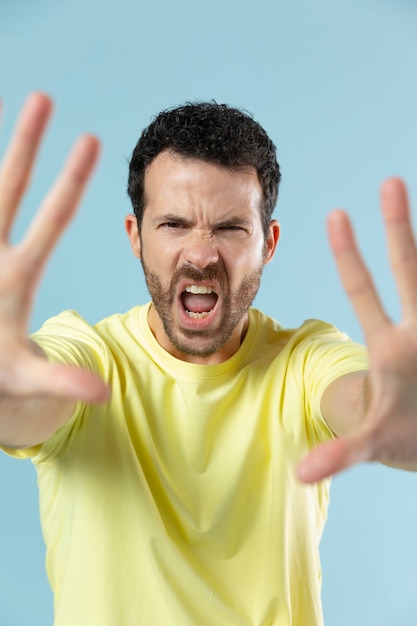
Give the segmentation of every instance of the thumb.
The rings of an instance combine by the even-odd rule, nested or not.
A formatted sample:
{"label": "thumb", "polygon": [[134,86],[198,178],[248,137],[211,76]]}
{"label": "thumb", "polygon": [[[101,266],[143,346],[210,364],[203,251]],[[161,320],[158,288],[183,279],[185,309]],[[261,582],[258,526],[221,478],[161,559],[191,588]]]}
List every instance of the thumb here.
{"label": "thumb", "polygon": [[372,459],[372,448],[369,437],[362,433],[359,435],[354,435],[330,441],[323,444],[316,448],[305,457],[299,464],[297,470],[297,476],[301,482],[308,483],[314,483],[347,469],[352,466]]}
{"label": "thumb", "polygon": [[88,403],[99,404],[106,402],[110,397],[110,389],[99,375],[89,371],[75,367],[63,365],[52,365],[51,380],[55,388],[55,393],[67,398],[71,398],[84,401]]}
{"label": "thumb", "polygon": [[104,403],[110,398],[110,389],[103,380],[95,373],[73,366],[51,363],[42,358],[34,357],[24,364],[31,371],[25,376],[19,377],[20,395],[35,396],[40,395],[67,399],[81,400],[90,403]]}

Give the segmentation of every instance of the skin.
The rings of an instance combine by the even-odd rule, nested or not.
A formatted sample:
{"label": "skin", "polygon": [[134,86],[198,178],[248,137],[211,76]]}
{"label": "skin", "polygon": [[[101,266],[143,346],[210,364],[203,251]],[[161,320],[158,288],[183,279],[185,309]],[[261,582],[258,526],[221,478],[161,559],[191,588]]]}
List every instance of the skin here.
{"label": "skin", "polygon": [[[151,163],[146,174],[145,187],[147,202],[140,234],[134,214],[127,216],[125,224],[133,252],[142,262],[153,303],[149,313],[149,323],[158,343],[174,356],[193,363],[206,364],[220,363],[234,354],[244,338],[248,324],[248,309],[259,287],[262,269],[273,257],[279,237],[279,225],[275,220],[271,222],[268,236],[264,238],[260,211],[262,192],[255,169],[232,171],[197,159],[185,159],[170,152],[162,152]],[[218,296],[216,304],[210,314],[200,319],[190,318],[185,311],[181,295],[187,285],[212,287]]]}
{"label": "skin", "polygon": [[[323,401],[329,422],[337,424],[334,432],[338,433],[342,423],[346,435],[337,440],[329,442],[312,452],[299,466],[298,475],[304,482],[313,482],[364,461],[378,461],[387,465],[412,471],[417,471],[417,249],[412,227],[406,188],[402,180],[393,177],[385,181],[381,188],[381,203],[388,244],[388,251],[402,306],[402,318],[397,325],[392,322],[384,309],[371,276],[359,252],[350,220],[343,210],[334,211],[328,218],[329,239],[343,285],[362,327],[369,355],[370,369],[362,384],[360,378],[342,377],[327,389]],[[352,416],[340,408],[347,395],[357,407]],[[363,391],[359,397],[359,387]]]}
{"label": "skin", "polygon": [[[368,373],[343,376],[329,386],[321,399],[324,417],[340,438],[329,442],[313,451],[299,464],[298,475],[303,482],[314,482],[363,461],[375,461],[417,471],[417,248],[412,229],[406,189],[402,180],[390,178],[381,187],[381,201],[391,263],[402,305],[403,317],[397,325],[386,314],[358,249],[348,216],[340,209],[331,213],[328,222],[329,240],[342,282],[362,326],[369,353],[370,368]],[[56,182],[40,208],[23,240],[14,247],[8,241],[15,215],[28,183],[40,142],[52,108],[51,100],[43,94],[32,94],[25,104],[0,170],[0,442],[12,446],[30,446],[45,440],[71,415],[76,399],[92,402],[105,402],[110,392],[98,376],[75,368],[48,363],[26,338],[33,297],[43,269],[62,232],[71,219],[96,163],[99,147],[97,139],[88,135],[81,137],[70,154]],[[226,317],[225,305],[228,288],[235,299],[245,271],[261,269],[272,257],[278,238],[277,226],[272,227],[265,252],[255,214],[256,183],[248,172],[241,199],[249,218],[250,261],[238,254],[235,268],[218,231],[218,218],[208,217],[208,207],[217,216],[216,192],[209,184],[202,195],[188,193],[186,205],[185,248],[194,259],[181,257],[176,236],[168,235],[166,262],[155,257],[151,245],[148,249],[145,235],[160,241],[152,216],[158,210],[151,192],[151,210],[146,209],[141,243],[138,233],[134,234],[132,217],[127,219],[127,228],[134,251],[157,275],[163,288],[168,286],[175,270],[190,262],[196,266],[202,261],[217,267],[224,280],[219,283],[220,305],[216,313],[206,324],[209,331],[195,338],[197,344],[210,342],[220,331],[220,320]],[[211,355],[199,356],[205,363],[228,358],[239,346],[247,326],[247,318],[243,314],[227,341]],[[173,283],[174,298],[168,309],[175,342],[184,334],[184,318],[179,314],[178,285]],[[156,310],[151,309],[150,324],[159,342],[175,355],[179,349],[168,336]],[[191,181],[183,178],[178,184],[191,189]]]}
{"label": "skin", "polygon": [[27,339],[29,320],[33,299],[45,264],[60,235],[72,218],[98,157],[99,141],[90,135],[81,136],[74,146],[55,183],[46,197],[22,241],[14,247],[8,242],[15,215],[28,184],[41,139],[52,111],[52,101],[43,94],[34,93],[27,99],[17,123],[14,134],[0,168],[0,417],[0,442],[11,447],[27,447],[46,440],[71,416],[77,397],[88,402],[104,402],[110,393],[101,379],[91,373],[70,367],[50,364]]}

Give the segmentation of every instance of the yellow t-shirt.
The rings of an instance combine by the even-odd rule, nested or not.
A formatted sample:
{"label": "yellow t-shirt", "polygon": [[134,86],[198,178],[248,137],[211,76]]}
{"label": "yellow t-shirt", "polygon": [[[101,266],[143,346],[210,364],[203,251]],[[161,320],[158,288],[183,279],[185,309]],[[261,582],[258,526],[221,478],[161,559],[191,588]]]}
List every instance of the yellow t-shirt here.
{"label": "yellow t-shirt", "polygon": [[237,354],[219,365],[196,365],[180,361],[163,350],[152,335],[147,322],[148,305],[106,319],[92,327],[74,312],[66,312],[48,321],[34,337],[53,359],[77,364],[97,372],[112,386],[112,399],[104,406],[90,406],[79,403],[72,418],[41,447],[15,452],[15,456],[31,456],[39,477],[41,521],[47,548],[47,571],[55,597],[55,626],[321,626],[321,574],[318,550],[328,502],[328,480],[313,486],[303,486],[295,479],[295,467],[301,456],[332,435],[320,413],[320,398],[327,385],[341,374],[367,368],[365,350],[325,322],[309,321],[296,330],[286,330],[254,308],[250,310],[249,330]]}

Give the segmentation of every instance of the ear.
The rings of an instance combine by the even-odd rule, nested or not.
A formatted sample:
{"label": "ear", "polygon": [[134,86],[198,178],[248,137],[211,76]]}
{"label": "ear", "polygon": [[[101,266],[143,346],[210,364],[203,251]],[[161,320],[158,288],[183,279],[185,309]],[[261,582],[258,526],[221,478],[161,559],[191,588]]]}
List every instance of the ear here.
{"label": "ear", "polygon": [[141,258],[141,245],[136,216],[132,214],[128,214],[125,219],[125,229],[127,233],[133,253],[137,258]]}
{"label": "ear", "polygon": [[272,220],[269,227],[269,232],[266,240],[265,259],[265,264],[270,262],[274,256],[279,239],[280,235],[280,226],[277,220]]}

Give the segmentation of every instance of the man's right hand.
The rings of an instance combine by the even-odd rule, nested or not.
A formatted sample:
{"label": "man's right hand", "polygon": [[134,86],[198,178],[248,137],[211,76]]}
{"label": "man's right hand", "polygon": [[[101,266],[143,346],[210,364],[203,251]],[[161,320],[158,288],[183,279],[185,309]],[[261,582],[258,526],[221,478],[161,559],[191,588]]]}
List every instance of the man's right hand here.
{"label": "man's right hand", "polygon": [[[95,374],[69,366],[50,364],[33,346],[27,338],[29,319],[36,288],[47,260],[59,237],[71,219],[96,163],[99,151],[99,141],[91,135],[81,136],[74,146],[60,174],[32,222],[25,237],[19,244],[11,246],[9,236],[17,210],[27,187],[40,143],[52,109],[52,101],[46,96],[36,92],[27,99],[17,123],[15,131],[0,169],[0,443],[7,445],[30,445],[46,438],[70,415],[76,400],[99,403],[108,399],[109,391],[104,382]],[[43,413],[40,437],[30,431],[27,443],[24,435],[26,418],[33,426],[38,412]],[[45,409],[48,414],[51,406],[51,424],[45,424]],[[20,434],[14,442],[14,424]]]}

